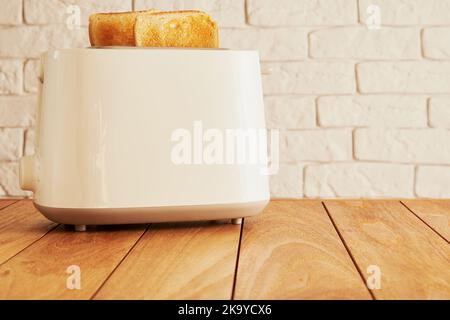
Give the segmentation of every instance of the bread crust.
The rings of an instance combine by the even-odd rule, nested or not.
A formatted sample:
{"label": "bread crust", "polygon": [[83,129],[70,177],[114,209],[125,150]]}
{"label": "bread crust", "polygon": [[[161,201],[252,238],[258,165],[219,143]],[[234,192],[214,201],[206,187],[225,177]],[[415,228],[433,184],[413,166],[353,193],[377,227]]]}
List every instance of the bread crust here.
{"label": "bread crust", "polygon": [[219,44],[218,29],[216,22],[212,20],[210,16],[202,11],[192,10],[184,11],[158,12],[149,15],[137,16],[134,30],[136,45],[142,47],[188,47],[211,48],[218,48]]}

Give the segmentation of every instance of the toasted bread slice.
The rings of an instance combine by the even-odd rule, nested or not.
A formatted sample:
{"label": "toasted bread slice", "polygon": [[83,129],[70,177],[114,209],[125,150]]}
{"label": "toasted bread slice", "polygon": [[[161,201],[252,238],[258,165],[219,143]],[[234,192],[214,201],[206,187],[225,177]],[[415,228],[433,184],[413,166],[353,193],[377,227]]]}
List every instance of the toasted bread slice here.
{"label": "toasted bread slice", "polygon": [[139,15],[136,17],[135,30],[135,40],[136,46],[143,47],[189,47],[218,48],[218,28],[216,22],[213,21],[208,14],[200,11],[174,11],[172,12],[159,12],[148,15]]}
{"label": "toasted bread slice", "polygon": [[154,12],[159,12],[156,10],[148,10],[146,11],[111,13],[99,13],[90,15],[89,20],[89,37],[91,46],[135,46],[134,29],[135,23],[137,15],[143,15],[150,14]]}

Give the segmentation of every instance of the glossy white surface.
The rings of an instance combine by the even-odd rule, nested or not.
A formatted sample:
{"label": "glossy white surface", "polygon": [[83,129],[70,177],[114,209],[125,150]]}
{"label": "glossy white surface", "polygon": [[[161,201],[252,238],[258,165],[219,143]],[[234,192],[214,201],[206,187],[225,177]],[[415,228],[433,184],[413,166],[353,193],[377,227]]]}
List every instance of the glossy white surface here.
{"label": "glossy white surface", "polygon": [[35,157],[35,202],[42,206],[61,208],[120,208],[226,204],[269,200],[268,176],[261,174],[261,164],[251,164],[175,165],[171,159],[171,150],[174,144],[171,140],[172,131],[178,128],[192,129],[194,120],[202,121],[203,127],[220,129],[239,128],[265,129],[265,123],[258,54],[250,51],[174,49],[70,49],[50,51],[44,57],[44,82],[38,119],[37,150]]}

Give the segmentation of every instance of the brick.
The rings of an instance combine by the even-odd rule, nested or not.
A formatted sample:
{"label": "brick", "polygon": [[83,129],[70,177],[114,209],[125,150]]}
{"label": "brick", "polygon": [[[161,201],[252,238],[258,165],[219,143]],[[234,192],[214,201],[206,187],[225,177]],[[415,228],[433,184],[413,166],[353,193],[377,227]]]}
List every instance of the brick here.
{"label": "brick", "polygon": [[422,96],[388,95],[384,96],[374,95],[358,96],[327,96],[318,98],[318,117],[320,125],[326,127],[363,127],[367,126],[376,127],[427,127],[427,98]]}
{"label": "brick", "polygon": [[376,5],[380,7],[381,23],[387,25],[425,25],[448,24],[450,23],[450,1],[444,0],[403,0],[399,1],[387,0],[359,0],[359,4],[360,20],[365,23],[369,16],[366,11],[369,5]]}
{"label": "brick", "polygon": [[295,96],[272,96],[264,98],[266,115],[266,123],[268,128],[287,129],[296,129],[311,128],[315,127],[316,122],[315,105],[315,97]]}
{"label": "brick", "polygon": [[382,28],[378,30],[371,30],[365,27],[346,27],[340,28],[324,29],[310,33],[311,52],[311,56],[315,58],[342,58],[365,59],[413,59],[421,57],[420,31],[416,28]]}
{"label": "brick", "polygon": [[296,60],[305,59],[308,53],[307,44],[307,30],[299,28],[279,28],[273,29],[243,28],[235,29],[220,29],[220,39],[221,47],[233,49],[258,50],[260,55],[261,60],[269,61]]}
{"label": "brick", "polygon": [[330,94],[337,93],[342,94],[355,92],[356,86],[354,67],[353,63],[341,62],[288,62],[284,63],[266,63],[262,64],[262,76],[263,86],[265,94]]}
{"label": "brick", "polygon": [[0,96],[0,127],[26,127],[34,125],[35,121],[35,115],[37,107],[37,97],[33,95],[28,96]]}
{"label": "brick", "polygon": [[344,163],[341,164],[308,165],[305,170],[305,179],[304,192],[306,196],[311,198],[322,197],[330,198],[339,197],[349,197],[353,198],[364,197],[381,197],[385,198],[398,197],[413,197],[414,166],[408,165],[391,164],[373,163]]}
{"label": "brick", "polygon": [[416,173],[416,182],[415,189],[417,196],[421,197],[436,198],[450,198],[450,189],[449,185],[450,177],[450,167],[444,166],[419,166]]}
{"label": "brick", "polygon": [[280,133],[280,157],[282,162],[309,161],[343,161],[352,159],[352,134],[350,129],[329,129],[327,130],[313,130],[291,131],[285,131]]}
{"label": "brick", "polygon": [[[57,24],[76,23],[77,19],[76,14],[80,14],[79,18],[80,26],[88,26],[88,18],[90,14],[98,12],[109,12],[132,11],[132,0],[24,0],[24,5],[25,21],[29,24]],[[74,4],[78,9],[73,9]],[[70,18],[75,17],[75,19]]]}
{"label": "brick", "polygon": [[0,189],[4,190],[8,196],[31,196],[31,192],[24,191],[20,189],[19,182],[19,166],[17,162],[8,162],[4,163],[0,162]]}
{"label": "brick", "polygon": [[78,30],[70,30],[64,25],[50,25],[48,26],[25,26],[0,28],[0,57],[18,57],[39,58],[41,54],[53,48],[60,49],[64,48],[83,47],[89,45],[88,32],[84,27]]}
{"label": "brick", "polygon": [[33,128],[29,128],[31,129],[26,130],[25,139],[25,143],[24,154],[27,155],[31,155],[35,153],[35,147],[36,143],[35,139],[36,139],[35,135],[35,131]]}
{"label": "brick", "polygon": [[135,10],[156,9],[172,11],[177,10],[189,10],[196,9],[204,11],[211,15],[213,19],[217,21],[218,25],[222,27],[239,27],[245,25],[245,0],[173,0],[169,1],[165,0],[135,0]]}
{"label": "brick", "polygon": [[299,26],[304,25],[308,26],[337,25],[352,24],[357,22],[357,5],[356,1],[348,0],[279,0],[275,1],[271,0],[247,0],[247,11],[249,23],[253,25],[266,26]]}
{"label": "brick", "polygon": [[423,35],[423,48],[425,57],[437,59],[450,59],[450,43],[448,40],[450,33],[450,27],[442,28],[428,28],[424,30]]}
{"label": "brick", "polygon": [[303,179],[302,166],[298,165],[284,164],[280,164],[279,171],[277,174],[270,176],[270,186],[271,198],[302,198],[302,181]]}
{"label": "brick", "polygon": [[450,93],[450,62],[442,62],[430,61],[424,62],[420,61],[412,62],[370,62],[362,63],[357,65],[357,73],[359,90],[364,93]]}
{"label": "brick", "polygon": [[22,22],[22,0],[0,0],[0,24],[8,25],[14,25],[21,24]]}
{"label": "brick", "polygon": [[0,60],[0,94],[14,94],[21,93],[23,85],[23,62],[20,60]]}
{"label": "brick", "polygon": [[41,69],[41,63],[39,59],[31,59],[33,60],[29,60],[25,63],[24,76],[24,88],[26,92],[29,92],[34,93],[38,91],[39,83],[39,79],[41,72],[40,67]]}
{"label": "brick", "polygon": [[430,99],[429,108],[430,126],[435,127],[450,128],[450,96],[446,97],[444,96],[442,97],[434,97]]}
{"label": "brick", "polygon": [[16,160],[22,156],[23,138],[23,130],[18,128],[4,128],[0,130],[0,160]]}
{"label": "brick", "polygon": [[433,129],[357,129],[355,133],[355,155],[357,159],[366,160],[389,161],[406,163],[445,164],[450,163],[450,148],[448,147],[450,139],[450,130]]}

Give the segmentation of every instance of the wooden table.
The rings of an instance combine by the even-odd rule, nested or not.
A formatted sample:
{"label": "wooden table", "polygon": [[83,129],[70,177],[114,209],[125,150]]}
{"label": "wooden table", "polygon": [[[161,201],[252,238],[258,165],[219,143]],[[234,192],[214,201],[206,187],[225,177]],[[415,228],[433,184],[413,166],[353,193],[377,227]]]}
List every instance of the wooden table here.
{"label": "wooden table", "polygon": [[[358,201],[279,200],[271,202],[263,214],[245,219],[243,225],[221,224],[212,222],[92,227],[86,232],[74,232],[49,221],[37,212],[30,200],[0,200],[0,299],[268,299],[450,299],[450,201],[407,200],[403,201]],[[78,275],[74,270],[79,267],[81,289],[68,289],[68,279]],[[371,284],[368,290],[367,281]]]}

